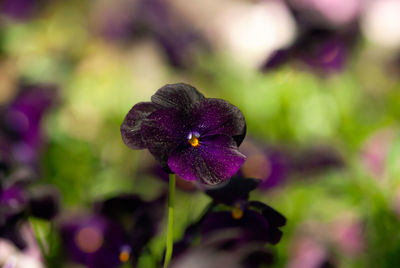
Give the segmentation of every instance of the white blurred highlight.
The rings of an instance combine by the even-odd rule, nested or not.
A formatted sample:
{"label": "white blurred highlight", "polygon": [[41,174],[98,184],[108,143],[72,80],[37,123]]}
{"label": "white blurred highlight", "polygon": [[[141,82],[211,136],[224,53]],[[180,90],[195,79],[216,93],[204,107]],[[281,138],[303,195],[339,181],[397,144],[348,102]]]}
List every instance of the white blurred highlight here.
{"label": "white blurred highlight", "polygon": [[318,12],[328,20],[335,24],[344,24],[352,22],[356,19],[360,12],[363,0],[292,0],[291,2],[296,6],[300,7],[300,8]]}
{"label": "white blurred highlight", "polygon": [[255,4],[242,3],[229,8],[219,14],[214,29],[210,29],[212,42],[216,40],[218,47],[234,59],[239,61],[239,64],[244,64],[257,67],[263,63],[274,50],[281,48],[290,44],[294,37],[295,33],[295,23],[286,6],[279,1],[269,1]]}
{"label": "white blurred highlight", "polygon": [[44,265],[35,257],[25,251],[21,251],[14,246],[11,242],[5,239],[0,239],[0,267],[9,268],[44,268]]}
{"label": "white blurred highlight", "polygon": [[368,40],[377,45],[386,48],[400,48],[400,0],[376,0],[371,2],[366,9],[362,19],[362,30]]}

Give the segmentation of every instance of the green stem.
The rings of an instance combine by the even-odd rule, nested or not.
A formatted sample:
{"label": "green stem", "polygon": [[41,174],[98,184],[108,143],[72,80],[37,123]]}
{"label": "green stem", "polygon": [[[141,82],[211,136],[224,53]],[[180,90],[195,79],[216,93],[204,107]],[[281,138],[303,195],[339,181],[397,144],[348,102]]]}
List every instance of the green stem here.
{"label": "green stem", "polygon": [[47,257],[48,257],[46,252],[42,237],[40,230],[40,229],[36,223],[34,223],[31,219],[30,223],[32,227],[33,231],[36,241],[38,244],[42,254],[45,264],[47,264]]}
{"label": "green stem", "polygon": [[174,218],[175,188],[175,174],[170,174],[169,177],[169,193],[168,214],[168,222],[167,235],[166,248],[166,252],[164,262],[164,268],[167,268],[170,262],[172,256],[173,244],[173,232]]}

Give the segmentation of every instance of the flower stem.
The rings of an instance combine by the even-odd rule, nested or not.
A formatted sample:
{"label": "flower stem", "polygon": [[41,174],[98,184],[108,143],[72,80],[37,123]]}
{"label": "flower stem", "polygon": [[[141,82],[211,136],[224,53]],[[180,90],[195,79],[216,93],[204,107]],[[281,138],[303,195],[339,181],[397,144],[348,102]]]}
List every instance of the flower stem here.
{"label": "flower stem", "polygon": [[34,236],[42,254],[43,260],[46,265],[47,265],[48,261],[47,251],[46,250],[43,241],[43,236],[38,225],[33,221],[31,219],[30,223],[33,233]]}
{"label": "flower stem", "polygon": [[167,235],[166,248],[166,252],[164,262],[164,268],[167,268],[170,262],[172,256],[173,246],[173,232],[174,218],[175,186],[175,174],[169,174],[169,193],[168,214],[168,222]]}

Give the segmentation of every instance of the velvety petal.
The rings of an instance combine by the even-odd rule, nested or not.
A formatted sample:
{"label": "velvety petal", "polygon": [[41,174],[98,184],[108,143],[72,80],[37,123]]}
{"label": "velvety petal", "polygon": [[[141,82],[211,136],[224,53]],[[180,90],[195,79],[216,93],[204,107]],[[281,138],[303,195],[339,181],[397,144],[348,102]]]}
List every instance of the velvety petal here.
{"label": "velvety petal", "polygon": [[172,108],[167,109],[161,109],[156,111],[149,115],[147,119],[143,121],[141,131],[142,138],[146,146],[153,155],[160,163],[163,168],[168,168],[167,161],[170,153],[174,149],[185,139],[189,133],[188,126],[185,124],[189,121],[182,112]]}
{"label": "velvety petal", "polygon": [[219,203],[223,203],[229,205],[231,205],[237,201],[244,200],[248,200],[249,194],[252,190],[256,189],[261,180],[257,179],[238,177],[240,176],[234,176],[228,181],[217,186],[210,187],[206,190],[206,194],[212,198],[214,202]]}
{"label": "velvety petal", "polygon": [[189,112],[195,104],[202,100],[206,99],[197,89],[187,84],[181,83],[175,84],[168,84],[159,89],[151,98],[152,102],[165,108],[172,108],[187,112]]}
{"label": "velvety petal", "polygon": [[257,201],[250,201],[248,204],[249,207],[254,208],[260,211],[265,218],[269,221],[272,226],[275,226],[280,227],[285,225],[286,223],[286,218],[281,214],[277,211],[271,207],[261,202]]}
{"label": "velvety petal", "polygon": [[150,102],[142,102],[133,106],[126,116],[122,124],[120,129],[122,138],[126,145],[132,149],[145,149],[145,144],[142,139],[141,132],[141,128],[143,120],[149,116],[153,112],[157,110],[156,105]]}
{"label": "velvety petal", "polygon": [[232,177],[232,175],[236,173],[247,157],[240,153],[233,139],[223,135],[215,135],[217,136],[207,137],[200,140],[200,146],[194,147],[190,146],[187,142],[182,144],[171,153],[168,160],[168,164],[171,170],[186,180],[198,180],[204,183],[211,185],[217,184]]}
{"label": "velvety petal", "polygon": [[32,194],[29,202],[32,215],[40,218],[49,220],[53,218],[58,214],[59,210],[59,194],[56,190],[52,188],[42,187],[43,188],[36,189]]}
{"label": "velvety petal", "polygon": [[130,194],[122,194],[115,197],[99,202],[95,203],[95,211],[109,218],[114,219],[118,219],[122,218],[127,214],[133,215],[137,212],[138,208],[145,205],[144,201],[141,200],[138,195]]}
{"label": "velvety petal", "polygon": [[[262,215],[255,211],[249,210],[245,210],[242,218],[238,219],[233,219],[231,211],[222,211],[209,213],[204,220],[201,231],[203,239],[208,236],[213,235],[219,231],[226,231],[230,229],[232,230],[232,235],[231,239],[234,245],[239,245],[244,243],[260,241],[258,242],[271,242],[271,238],[270,236],[271,232],[269,223]],[[239,232],[233,232],[236,228]]]}
{"label": "velvety petal", "polygon": [[238,146],[240,145],[244,138],[246,133],[246,124],[245,119],[241,111],[235,106],[226,101],[221,99],[208,98],[195,105],[193,112],[193,128],[202,136],[210,136],[219,134],[223,134],[234,138]]}
{"label": "velvety petal", "polygon": [[269,251],[266,249],[259,248],[261,249],[255,250],[252,252],[242,260],[242,263],[243,267],[247,268],[260,267],[264,267],[271,266],[272,263],[273,265],[274,258],[273,254]]}

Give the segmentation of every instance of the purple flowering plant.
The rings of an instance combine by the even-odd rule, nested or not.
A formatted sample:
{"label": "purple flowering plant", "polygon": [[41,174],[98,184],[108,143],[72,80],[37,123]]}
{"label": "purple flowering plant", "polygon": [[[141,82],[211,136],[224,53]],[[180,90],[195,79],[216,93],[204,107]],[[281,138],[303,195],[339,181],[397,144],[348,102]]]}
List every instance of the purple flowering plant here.
{"label": "purple flowering plant", "polygon": [[59,208],[59,204],[58,191],[52,187],[37,186],[32,188],[30,185],[33,181],[32,175],[26,172],[13,171],[15,172],[7,177],[0,176],[0,238],[6,239],[14,243],[14,245],[21,249],[26,248],[27,244],[23,237],[21,230],[31,217],[37,218],[49,221],[53,219],[58,214]]}
{"label": "purple flowering plant", "polygon": [[[185,231],[183,238],[174,244],[173,267],[177,264],[181,263],[187,259],[192,253],[202,249],[204,245],[212,245],[213,251],[219,254],[227,254],[236,256],[236,265],[241,262],[241,267],[258,267],[261,265],[269,265],[273,260],[273,256],[269,249],[265,245],[274,245],[278,243],[282,236],[282,231],[279,229],[286,224],[286,218],[277,211],[269,206],[261,202],[253,200],[249,200],[250,192],[256,189],[262,180],[235,176],[228,181],[216,187],[212,187],[205,192],[212,200],[210,205],[206,211],[199,220],[189,226]],[[200,240],[200,245],[195,243]]]}
{"label": "purple flowering plant", "polygon": [[168,173],[176,173],[184,179],[190,181],[196,180],[209,185],[217,184],[232,177],[244,162],[246,158],[238,149],[246,134],[246,125],[244,117],[239,109],[225,100],[205,97],[193,87],[186,84],[180,83],[167,85],[158,90],[152,97],[150,102],[142,102],[137,104],[130,110],[121,126],[122,137],[127,146],[133,149],[148,149]]}
{"label": "purple flowering plant", "polygon": [[192,181],[197,181],[207,185],[216,185],[231,178],[239,169],[244,162],[246,158],[238,149],[246,134],[246,125],[243,113],[236,107],[223,99],[206,98],[195,88],[187,84],[179,83],[177,84],[168,84],[159,89],[151,98],[151,102],[142,102],[135,105],[128,113],[121,126],[121,132],[122,138],[126,145],[133,149],[148,149],[166,172],[170,173],[170,182],[169,187],[170,191],[166,253],[164,260],[164,267],[168,267],[172,256],[173,242],[173,226],[175,179],[175,173],[185,180]]}
{"label": "purple flowering plant", "polygon": [[150,202],[142,200],[139,196],[132,194],[122,194],[99,201],[94,204],[92,212],[84,215],[78,215],[72,218],[63,220],[59,225],[65,259],[69,262],[82,264],[89,268],[100,267],[119,267],[124,264],[136,267],[140,255],[148,242],[157,232],[158,223],[161,219],[163,215],[163,206],[165,199],[165,195],[162,195],[158,198]]}

